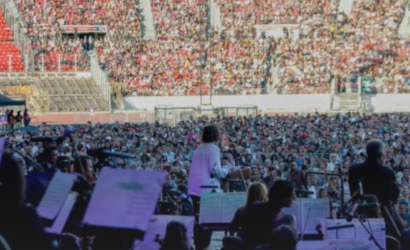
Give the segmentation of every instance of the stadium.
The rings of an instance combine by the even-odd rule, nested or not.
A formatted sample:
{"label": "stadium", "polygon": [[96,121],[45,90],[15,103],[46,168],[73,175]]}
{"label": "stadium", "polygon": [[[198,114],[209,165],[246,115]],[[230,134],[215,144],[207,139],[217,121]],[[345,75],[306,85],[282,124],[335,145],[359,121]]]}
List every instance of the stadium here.
{"label": "stadium", "polygon": [[[0,87],[1,125],[0,204],[10,204],[0,208],[0,250],[49,249],[89,250],[110,249],[172,250],[340,249],[410,249],[410,0],[48,0],[0,0]],[[20,241],[16,236],[25,228]]]}

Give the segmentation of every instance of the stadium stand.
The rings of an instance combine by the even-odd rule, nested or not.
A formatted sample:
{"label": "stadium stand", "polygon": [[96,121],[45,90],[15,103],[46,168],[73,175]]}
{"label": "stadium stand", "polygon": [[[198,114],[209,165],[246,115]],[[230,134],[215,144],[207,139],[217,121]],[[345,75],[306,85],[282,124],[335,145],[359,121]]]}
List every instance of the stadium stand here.
{"label": "stadium stand", "polygon": [[3,17],[3,13],[1,9],[0,10],[0,42],[8,42],[12,40],[12,33],[6,22]]}
{"label": "stadium stand", "polygon": [[[53,72],[90,71],[90,54],[97,54],[102,69],[108,73],[108,77],[113,86],[121,85],[122,96],[173,96],[209,94],[211,86],[213,93],[218,95],[275,93],[282,94],[307,94],[330,93],[331,87],[336,85],[339,92],[356,89],[358,78],[369,78],[375,83],[371,91],[381,93],[400,93],[409,91],[407,82],[409,78],[408,59],[410,39],[398,37],[398,28],[403,18],[407,0],[393,2],[386,0],[354,1],[353,11],[349,16],[338,12],[339,0],[287,1],[272,0],[266,1],[216,1],[221,11],[222,30],[218,32],[209,25],[209,11],[206,0],[184,1],[151,0],[152,12],[157,40],[142,40],[142,17],[138,2],[132,0],[116,1],[98,1],[84,0],[62,1],[58,0],[44,1],[27,0],[19,2],[19,10],[34,49],[40,52],[34,56],[34,70]],[[79,36],[64,36],[61,31],[65,25],[107,25],[109,31],[105,37]],[[295,30],[284,29],[284,38],[256,37],[255,25],[292,24],[297,25],[298,38],[293,37]],[[25,70],[17,55],[12,64],[14,71]],[[19,50],[8,49],[19,55]],[[0,70],[6,70],[4,62]],[[8,58],[0,57],[4,61]]]}
{"label": "stadium stand", "polygon": [[6,71],[20,72],[25,70],[25,67],[21,53],[21,51],[12,43],[13,37],[12,32],[4,19],[2,10],[0,8],[0,72],[8,72]]}
{"label": "stadium stand", "polygon": [[11,79],[0,78],[0,85],[2,89],[8,86],[18,86],[20,87],[29,86],[33,87],[32,91],[36,91],[37,95],[32,97],[36,100],[33,100],[30,96],[28,99],[28,103],[34,103],[40,106],[38,110],[45,110],[51,112],[80,112],[89,111],[90,107],[93,107],[95,111],[109,111],[109,101],[103,95],[93,79],[91,78],[85,78],[65,77],[63,78],[51,78]]}
{"label": "stadium stand", "polygon": [[101,92],[96,85],[93,79],[89,78],[51,78],[47,79],[42,79],[38,81],[39,87],[48,92],[50,99],[50,112],[81,112],[88,111],[90,107],[94,107],[95,111],[108,111],[109,109],[108,100],[104,99]]}

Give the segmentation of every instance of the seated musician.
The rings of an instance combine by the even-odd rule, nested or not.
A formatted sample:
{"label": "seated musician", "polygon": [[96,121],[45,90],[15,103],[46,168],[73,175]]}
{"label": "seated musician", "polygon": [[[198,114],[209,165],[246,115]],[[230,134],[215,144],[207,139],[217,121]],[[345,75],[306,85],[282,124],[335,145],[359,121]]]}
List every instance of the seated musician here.
{"label": "seated musician", "polygon": [[35,210],[25,205],[25,196],[26,180],[24,176],[24,171],[18,165],[11,156],[7,154],[3,154],[0,166],[0,233],[4,238],[10,247],[11,249],[22,250],[35,249],[48,250],[54,249],[52,242],[48,238],[45,232],[38,216]]}
{"label": "seated musician", "polygon": [[247,209],[243,218],[242,230],[241,234],[245,244],[245,249],[252,249],[257,246],[271,243],[270,242],[271,234],[274,228],[274,224],[273,222],[276,217],[281,211],[283,207],[291,207],[295,198],[294,187],[291,181],[280,180],[275,182],[269,191],[269,201],[264,203],[262,202],[256,202]]}
{"label": "seated musician", "polygon": [[160,242],[161,246],[160,250],[188,250],[192,249],[189,245],[189,241],[187,237],[187,230],[184,224],[174,221],[172,222],[171,222],[167,225],[165,238],[164,240]]}
{"label": "seated musician", "polygon": [[268,192],[266,186],[262,183],[253,183],[249,188],[247,195],[247,200],[245,205],[238,208],[232,221],[231,226],[231,227],[233,231],[238,231],[239,229],[238,236],[242,235],[240,229],[243,223],[244,217],[245,214],[248,208],[255,202],[267,202],[268,200]]}

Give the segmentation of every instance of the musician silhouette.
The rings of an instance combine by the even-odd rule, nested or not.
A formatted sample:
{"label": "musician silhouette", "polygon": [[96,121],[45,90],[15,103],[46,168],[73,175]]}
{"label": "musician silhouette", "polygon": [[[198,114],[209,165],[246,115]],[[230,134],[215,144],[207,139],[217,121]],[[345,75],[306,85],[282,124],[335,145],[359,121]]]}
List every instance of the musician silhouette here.
{"label": "musician silhouette", "polygon": [[[387,224],[390,224],[389,218],[393,212],[393,204],[397,203],[400,191],[396,181],[396,176],[393,170],[383,165],[386,158],[385,153],[385,145],[379,140],[372,140],[368,142],[366,149],[367,155],[367,159],[362,163],[354,166],[349,169],[349,185],[351,194],[359,194],[361,193],[360,182],[362,186],[363,195],[374,194],[377,198],[381,205],[381,212]],[[354,203],[363,198],[359,195],[355,195],[352,199]],[[387,232],[388,234],[392,235],[394,232]],[[387,226],[388,229],[392,227]]]}
{"label": "musician silhouette", "polygon": [[[187,234],[187,230],[184,224],[180,223],[181,222],[172,221],[167,225],[165,238],[163,239],[160,250],[190,250],[190,248],[188,242]],[[161,242],[159,235],[155,237]]]}

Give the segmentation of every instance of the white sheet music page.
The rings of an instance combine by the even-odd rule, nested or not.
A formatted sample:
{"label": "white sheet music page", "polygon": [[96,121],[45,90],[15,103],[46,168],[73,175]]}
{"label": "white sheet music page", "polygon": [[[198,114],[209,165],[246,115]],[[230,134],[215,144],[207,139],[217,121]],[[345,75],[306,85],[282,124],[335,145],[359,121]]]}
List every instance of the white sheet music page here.
{"label": "white sheet music page", "polygon": [[53,220],[56,218],[67,198],[77,178],[77,175],[70,174],[64,173],[57,171],[54,175],[37,209],[39,216],[46,219]]}
{"label": "white sheet music page", "polygon": [[95,187],[90,202],[83,220],[84,223],[89,225],[127,229],[134,229],[146,231],[148,227],[149,221],[153,214],[166,177],[166,172],[142,171],[124,169],[117,169],[105,168],[102,171]]}
{"label": "white sheet music page", "polygon": [[[364,224],[369,230],[369,226],[368,221],[370,222],[371,228],[374,235],[376,239],[380,244],[383,248],[386,248],[386,228],[384,219],[367,219],[364,223]],[[359,219],[354,219],[354,221],[353,221],[356,226],[356,235],[357,239],[369,239],[370,237],[368,233],[358,220]],[[371,241],[370,248],[370,250],[379,250],[379,249],[373,241]]]}
{"label": "white sheet music page", "polygon": [[301,222],[303,221],[301,216],[302,212],[302,200],[300,199],[294,201],[292,207],[290,208],[283,208],[281,212],[286,213],[294,215],[296,217],[297,227],[298,234],[301,234],[303,229],[304,224]]}
{"label": "white sheet music page", "polygon": [[221,222],[224,223],[231,223],[238,208],[245,205],[246,201],[246,193],[244,192],[236,192],[234,193],[224,193],[221,212],[222,212],[222,218]]}
{"label": "white sheet music page", "polygon": [[300,223],[303,225],[302,230],[302,232],[306,222],[307,222],[306,227],[305,234],[317,234],[316,227],[316,226],[321,224],[321,220],[326,219],[327,211],[327,205],[329,201],[326,199],[301,199],[302,204],[302,208],[301,215],[302,219]]}
{"label": "white sheet music page", "polygon": [[164,239],[166,232],[166,228],[169,223],[173,221],[176,221],[184,224],[187,229],[187,234],[188,244],[190,245],[191,240],[193,236],[193,229],[195,221],[195,217],[183,216],[158,215],[157,215],[154,215],[150,220],[148,229],[146,233],[142,242],[136,240],[136,246],[135,250],[159,250],[160,248],[159,243],[155,242],[156,238]]}
{"label": "white sheet music page", "polygon": [[63,231],[65,225],[75,203],[77,201],[78,193],[74,192],[71,192],[68,196],[61,210],[53,224],[50,228],[45,228],[46,231],[53,234],[60,235]]}
{"label": "white sheet music page", "polygon": [[202,193],[201,196],[200,210],[199,221],[200,224],[205,223],[220,223],[222,220],[222,207],[224,197],[224,193]]}

